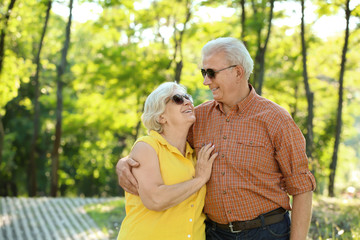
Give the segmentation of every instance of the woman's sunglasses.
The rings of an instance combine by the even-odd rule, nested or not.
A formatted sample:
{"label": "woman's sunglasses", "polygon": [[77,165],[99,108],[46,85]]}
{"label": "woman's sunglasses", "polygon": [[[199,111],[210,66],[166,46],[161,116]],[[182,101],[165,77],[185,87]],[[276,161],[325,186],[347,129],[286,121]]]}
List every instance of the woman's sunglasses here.
{"label": "woman's sunglasses", "polygon": [[205,78],[206,74],[209,78],[215,78],[215,74],[224,70],[234,67],[238,66],[237,65],[233,65],[228,67],[215,71],[212,69],[201,69],[202,76]]}
{"label": "woman's sunglasses", "polygon": [[185,100],[184,99],[188,100],[192,103],[193,103],[193,99],[192,99],[191,95],[187,94],[182,95],[178,94],[176,94],[171,97],[170,98],[175,104],[179,105],[183,104]]}

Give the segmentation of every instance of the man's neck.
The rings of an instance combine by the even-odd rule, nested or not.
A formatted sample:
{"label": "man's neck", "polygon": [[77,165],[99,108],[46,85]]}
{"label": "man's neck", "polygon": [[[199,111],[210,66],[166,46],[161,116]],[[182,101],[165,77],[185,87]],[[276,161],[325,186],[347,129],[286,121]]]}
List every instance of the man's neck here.
{"label": "man's neck", "polygon": [[228,103],[222,102],[223,109],[226,115],[238,104],[244,100],[250,93],[251,90],[248,84],[247,86],[249,87],[244,88],[244,90],[239,92],[238,96],[235,98],[234,98],[235,100],[230,103]]}

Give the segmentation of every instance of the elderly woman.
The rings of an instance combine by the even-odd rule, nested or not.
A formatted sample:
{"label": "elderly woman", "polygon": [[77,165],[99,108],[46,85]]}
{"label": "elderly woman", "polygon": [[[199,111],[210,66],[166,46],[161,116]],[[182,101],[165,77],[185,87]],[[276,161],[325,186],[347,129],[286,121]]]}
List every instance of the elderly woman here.
{"label": "elderly woman", "polygon": [[138,183],[139,197],[126,192],[126,216],[121,227],[118,239],[142,240],[147,239],[161,240],[192,239],[198,240],[205,239],[205,229],[203,209],[206,190],[205,183],[209,180],[213,162],[218,153],[212,154],[214,147],[211,143],[205,146],[200,150],[196,161],[195,153],[186,140],[189,129],[196,120],[191,96],[187,94],[185,88],[175,83],[168,82],[162,84],[147,97],[142,120],[149,132],[148,136],[142,137],[136,141],[131,152],[130,157],[139,162],[141,166],[131,169]]}

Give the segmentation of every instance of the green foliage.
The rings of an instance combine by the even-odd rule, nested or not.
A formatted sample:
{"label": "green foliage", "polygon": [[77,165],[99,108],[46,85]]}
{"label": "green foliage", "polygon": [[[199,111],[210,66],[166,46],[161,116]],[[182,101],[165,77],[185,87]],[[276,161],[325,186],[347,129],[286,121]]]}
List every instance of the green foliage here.
{"label": "green foliage", "polygon": [[21,58],[17,57],[10,49],[5,52],[5,58],[3,70],[1,75],[0,88],[0,114],[3,115],[6,113],[4,108],[7,103],[18,95],[18,90],[21,83],[28,83],[30,79],[30,75],[33,70],[33,66],[32,65],[31,60]]}
{"label": "green foliage", "polygon": [[[146,4],[141,1],[83,0],[79,3],[96,2],[104,9],[97,19],[73,23],[67,68],[64,78],[63,98],[64,102],[59,177],[60,195],[108,196],[122,194],[118,187],[114,167],[118,159],[128,153],[135,139],[145,133],[145,128],[139,122],[146,96],[162,82],[174,80],[174,72],[180,53],[174,59],[176,40],[184,27],[187,11],[192,12],[182,38],[182,56],[183,64],[181,82],[195,98],[195,106],[212,98],[211,93],[202,84],[200,51],[204,43],[214,38],[226,36],[239,37],[242,31],[240,21],[241,12],[239,1],[156,1]],[[33,113],[35,58],[45,17],[46,1],[28,0],[17,2],[10,18],[5,45],[4,66],[0,81],[0,111],[5,129],[5,138],[0,169],[0,178],[5,180],[7,186],[15,186],[15,192],[10,194],[27,195],[28,158],[33,130]],[[306,43],[308,47],[308,67],[310,87],[314,94],[314,150],[311,168],[317,179],[318,191],[325,194],[334,140],[340,61],[343,42],[343,34],[327,39],[321,39],[312,32],[312,24],[306,24]],[[291,113],[301,130],[306,135],[307,104],[302,76],[302,60],[300,42],[300,26],[291,27],[273,25],[271,36],[265,58],[266,68],[263,95],[281,105]],[[40,79],[40,134],[36,148],[38,195],[47,195],[49,191],[51,162],[50,156],[54,139],[56,99],[56,67],[59,63],[67,18],[51,12],[49,23],[41,56]],[[360,145],[360,90],[359,69],[360,31],[352,28],[346,62],[342,141],[339,152],[339,165],[337,173],[337,192],[339,193],[349,185],[358,186],[355,170],[359,169]],[[256,0],[255,4],[256,14],[251,2],[246,1],[246,43],[253,58],[257,48],[257,30],[266,28],[269,6],[266,1]],[[319,15],[332,15],[342,11],[343,1],[313,1],[317,6]],[[227,7],[234,10],[230,16],[223,16],[220,21],[204,13],[209,10],[218,11],[219,7]],[[284,11],[274,11],[274,19],[282,19],[285,15]],[[353,6],[352,18],[359,18],[359,6]],[[8,1],[0,3],[0,12],[3,17]],[[67,1],[60,1],[62,5],[67,6]],[[259,35],[264,39],[266,30]]]}

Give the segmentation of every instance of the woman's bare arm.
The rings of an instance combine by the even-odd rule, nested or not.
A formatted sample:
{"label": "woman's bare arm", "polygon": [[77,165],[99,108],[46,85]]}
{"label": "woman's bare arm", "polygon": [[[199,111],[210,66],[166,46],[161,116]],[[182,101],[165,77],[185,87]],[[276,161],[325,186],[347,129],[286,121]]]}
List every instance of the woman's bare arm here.
{"label": "woman's bare arm", "polygon": [[148,209],[156,211],[162,211],[167,209],[180,203],[196,192],[209,180],[213,162],[217,155],[217,154],[210,155],[214,148],[209,144],[200,150],[196,167],[196,173],[193,179],[180,183],[172,185],[165,185],[161,176],[159,163],[157,155],[154,149],[148,144],[144,142],[138,142],[134,147],[130,155],[130,157],[137,161],[140,165],[136,168],[133,168],[132,171],[138,183],[138,189],[139,195],[143,203]]}

